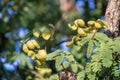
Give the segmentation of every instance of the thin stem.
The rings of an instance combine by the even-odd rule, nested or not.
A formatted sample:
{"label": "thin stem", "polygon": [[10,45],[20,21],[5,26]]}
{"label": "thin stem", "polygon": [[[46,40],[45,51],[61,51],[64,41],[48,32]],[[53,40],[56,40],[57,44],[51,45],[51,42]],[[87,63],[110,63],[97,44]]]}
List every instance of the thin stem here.
{"label": "thin stem", "polygon": [[38,77],[40,80],[44,80],[43,76],[39,73],[35,71],[31,70],[26,70],[26,71],[31,73]]}
{"label": "thin stem", "polygon": [[61,44],[65,42],[71,41],[71,39],[66,39],[68,40],[64,40],[54,45],[53,48],[55,48],[55,47],[60,45]]}

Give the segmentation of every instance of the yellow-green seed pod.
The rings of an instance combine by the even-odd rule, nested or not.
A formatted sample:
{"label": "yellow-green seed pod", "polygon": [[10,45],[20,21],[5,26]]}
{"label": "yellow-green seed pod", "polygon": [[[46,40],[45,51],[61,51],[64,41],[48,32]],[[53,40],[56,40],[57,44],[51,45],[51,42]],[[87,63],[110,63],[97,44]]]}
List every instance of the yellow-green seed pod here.
{"label": "yellow-green seed pod", "polygon": [[35,60],[35,65],[38,66],[45,67],[46,63],[45,59],[44,61],[40,60]]}
{"label": "yellow-green seed pod", "polygon": [[89,33],[91,31],[92,27],[87,27],[82,29],[84,30],[82,31],[86,31],[84,32]]}
{"label": "yellow-green seed pod", "polygon": [[49,32],[43,32],[42,35],[43,39],[47,40],[50,39],[51,35]]}
{"label": "yellow-green seed pod", "polygon": [[38,38],[39,36],[40,38],[40,33],[41,35],[40,31],[35,28],[33,30],[33,35]]}
{"label": "yellow-green seed pod", "polygon": [[77,30],[77,26],[73,25],[73,26],[70,24],[68,24],[69,29],[73,30],[73,31]]}
{"label": "yellow-green seed pod", "polygon": [[104,28],[108,28],[108,27],[107,23],[103,20],[98,19],[96,22],[100,24],[102,24],[100,25]]}
{"label": "yellow-green seed pod", "polygon": [[95,21],[89,21],[87,23],[89,27],[90,25],[92,28],[95,23]]}
{"label": "yellow-green seed pod", "polygon": [[38,60],[35,60],[35,65],[40,66],[43,64]]}
{"label": "yellow-green seed pod", "polygon": [[85,31],[81,28],[80,29],[79,27],[77,31],[80,36],[86,36],[87,35]]}
{"label": "yellow-green seed pod", "polygon": [[96,22],[95,21],[94,27],[98,29],[102,28],[101,24]]}
{"label": "yellow-green seed pod", "polygon": [[33,59],[35,59],[35,52],[31,50],[26,54],[29,54],[27,55]]}
{"label": "yellow-green seed pod", "polygon": [[28,40],[26,44],[29,49],[34,49],[35,47],[30,39],[29,42]]}
{"label": "yellow-green seed pod", "polygon": [[29,52],[29,50],[26,44],[23,44],[23,48],[22,46],[24,52],[27,53]]}
{"label": "yellow-green seed pod", "polygon": [[43,68],[39,70],[39,72],[42,76],[49,75],[51,74],[52,70],[49,68]]}
{"label": "yellow-green seed pod", "polygon": [[35,68],[36,70],[40,70],[44,67],[40,66],[36,66],[35,64]]}
{"label": "yellow-green seed pod", "polygon": [[71,41],[65,45],[68,47],[71,47],[75,44],[73,43],[75,42]]}
{"label": "yellow-green seed pod", "polygon": [[83,39],[77,36],[76,35],[74,41],[76,41],[74,42],[79,41]]}
{"label": "yellow-green seed pod", "polygon": [[30,40],[34,46],[38,49],[40,49],[40,46],[36,40]]}
{"label": "yellow-green seed pod", "polygon": [[36,54],[36,58],[41,60],[45,60],[47,56],[47,53],[45,49],[38,50],[38,53]]}
{"label": "yellow-green seed pod", "polygon": [[85,22],[81,19],[78,19],[74,21],[74,24],[78,27],[80,27],[85,26]]}

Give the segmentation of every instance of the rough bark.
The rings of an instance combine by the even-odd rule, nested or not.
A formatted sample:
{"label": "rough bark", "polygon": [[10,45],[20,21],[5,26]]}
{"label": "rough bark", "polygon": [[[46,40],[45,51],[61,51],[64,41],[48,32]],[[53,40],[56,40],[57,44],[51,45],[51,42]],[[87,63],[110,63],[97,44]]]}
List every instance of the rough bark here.
{"label": "rough bark", "polygon": [[65,70],[66,71],[61,71],[59,75],[59,79],[57,80],[77,80],[77,74],[72,72],[67,71]]}
{"label": "rough bark", "polygon": [[105,30],[107,31],[105,31],[108,36],[111,37],[115,37],[119,36],[120,32],[120,27],[119,29],[120,25],[120,0],[108,0],[108,4],[105,15],[105,20],[107,23],[109,27],[109,28]]}

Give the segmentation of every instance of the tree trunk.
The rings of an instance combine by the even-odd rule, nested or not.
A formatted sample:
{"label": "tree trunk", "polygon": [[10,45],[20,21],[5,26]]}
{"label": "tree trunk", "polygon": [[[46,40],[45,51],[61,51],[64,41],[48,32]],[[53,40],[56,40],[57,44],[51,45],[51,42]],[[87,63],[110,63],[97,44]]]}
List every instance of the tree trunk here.
{"label": "tree trunk", "polygon": [[108,4],[105,15],[105,20],[107,23],[109,27],[110,28],[106,29],[105,33],[110,37],[115,37],[119,36],[120,32],[120,0],[108,0]]}

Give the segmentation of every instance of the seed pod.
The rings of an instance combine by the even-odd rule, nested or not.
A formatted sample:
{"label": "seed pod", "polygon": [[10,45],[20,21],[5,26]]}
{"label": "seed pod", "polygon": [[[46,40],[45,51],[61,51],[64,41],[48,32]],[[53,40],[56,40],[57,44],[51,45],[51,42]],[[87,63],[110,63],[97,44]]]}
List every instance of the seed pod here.
{"label": "seed pod", "polygon": [[34,49],[35,47],[30,39],[29,42],[28,40],[26,44],[29,49]]}
{"label": "seed pod", "polygon": [[74,45],[74,41],[72,37],[72,41],[71,41],[65,45],[68,47],[72,47]]}
{"label": "seed pod", "polygon": [[41,60],[45,60],[47,56],[47,53],[45,49],[38,50],[38,53],[36,54],[36,58]]}
{"label": "seed pod", "polygon": [[36,70],[40,70],[44,67],[42,66],[36,66],[35,64],[35,68]]}
{"label": "seed pod", "polygon": [[68,24],[68,27],[72,30],[74,31],[78,29],[77,28],[74,24],[73,26],[70,24]]}
{"label": "seed pod", "polygon": [[97,23],[98,21],[99,25],[100,23],[103,28],[107,28],[108,26],[106,22],[102,20],[99,19],[96,21]]}
{"label": "seed pod", "polygon": [[23,51],[26,53],[28,53],[29,50],[26,44],[23,44]]}
{"label": "seed pod", "polygon": [[93,26],[95,23],[95,21],[88,21],[87,25],[88,23],[88,26],[94,27]]}
{"label": "seed pod", "polygon": [[48,40],[51,36],[51,34],[47,32],[43,32],[42,35],[43,39]]}
{"label": "seed pod", "polygon": [[49,75],[51,74],[52,70],[49,68],[43,68],[39,70],[39,71],[42,76]]}
{"label": "seed pod", "polygon": [[100,24],[96,22],[95,22],[94,26],[96,26],[94,27],[98,29],[102,28],[101,24]]}
{"label": "seed pod", "polygon": [[86,36],[87,35],[85,31],[81,28],[80,29],[79,27],[77,31],[80,36]]}
{"label": "seed pod", "polygon": [[34,46],[38,49],[40,48],[40,46],[37,42],[36,40],[30,40]]}
{"label": "seed pod", "polygon": [[40,66],[43,64],[38,60],[35,60],[35,65]]}
{"label": "seed pod", "polygon": [[85,26],[85,22],[81,19],[78,19],[74,21],[74,24],[78,27],[80,27]]}
{"label": "seed pod", "polygon": [[40,38],[40,31],[38,29],[34,28],[33,31],[33,35],[38,38],[39,36]]}
{"label": "seed pod", "polygon": [[29,54],[27,55],[33,59],[35,59],[35,52],[31,50],[26,54]]}

